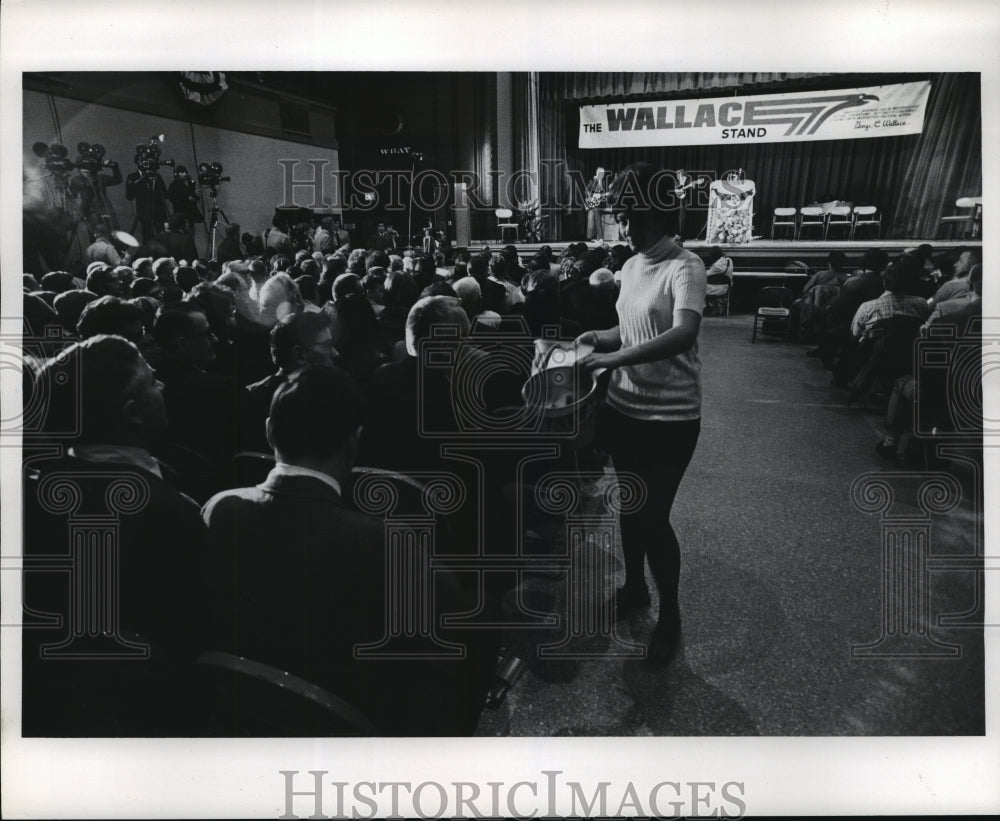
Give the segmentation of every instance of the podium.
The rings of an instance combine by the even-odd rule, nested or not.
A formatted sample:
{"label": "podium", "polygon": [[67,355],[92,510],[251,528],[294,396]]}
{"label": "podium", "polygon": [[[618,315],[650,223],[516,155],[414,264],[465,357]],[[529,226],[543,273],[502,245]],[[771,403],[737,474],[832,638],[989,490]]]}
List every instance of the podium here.
{"label": "podium", "polygon": [[753,204],[755,193],[755,183],[751,180],[727,180],[716,180],[709,186],[709,202],[706,241],[712,244],[738,244],[749,243],[753,237]]}

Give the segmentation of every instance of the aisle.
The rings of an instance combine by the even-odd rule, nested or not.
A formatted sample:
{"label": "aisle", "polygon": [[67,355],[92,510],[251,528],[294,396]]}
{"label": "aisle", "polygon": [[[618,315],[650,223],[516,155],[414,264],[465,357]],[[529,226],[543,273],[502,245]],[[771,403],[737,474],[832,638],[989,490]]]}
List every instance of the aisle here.
{"label": "aisle", "polygon": [[[851,484],[862,474],[886,470],[872,449],[879,440],[879,415],[846,408],[843,393],[829,385],[829,375],[799,347],[768,339],[750,346],[750,317],[709,318],[704,321],[702,335],[704,410],[701,440],[674,507],[673,523],[682,544],[681,606],[684,622],[683,652],[667,670],[653,673],[641,661],[608,659],[538,660],[533,644],[553,637],[514,633],[510,642],[528,657],[528,669],[500,711],[483,713],[479,735],[928,735],[984,732],[982,631],[934,627],[933,637],[962,646],[958,659],[852,659],[850,647],[877,640],[881,632],[882,547],[880,517],[855,508],[850,495]],[[931,518],[931,552],[972,553],[974,520],[969,497],[948,517]],[[932,617],[973,606],[973,573],[943,571],[932,575]],[[526,601],[565,615],[567,579],[530,578],[524,585]],[[619,626],[621,637],[646,642],[656,614],[654,607]],[[913,513],[914,479],[889,478],[904,508]],[[594,504],[602,504],[604,478],[588,488]],[[617,550],[610,565],[617,568],[617,581],[606,580],[607,590],[622,582]],[[600,639],[582,643],[586,651],[600,651]]]}

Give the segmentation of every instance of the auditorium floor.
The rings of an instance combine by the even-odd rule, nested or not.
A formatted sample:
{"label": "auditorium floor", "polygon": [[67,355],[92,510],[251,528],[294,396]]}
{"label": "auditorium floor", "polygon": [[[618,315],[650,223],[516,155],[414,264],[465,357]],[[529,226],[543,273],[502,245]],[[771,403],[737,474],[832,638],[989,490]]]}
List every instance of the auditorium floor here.
{"label": "auditorium floor", "polygon": [[[984,657],[982,628],[939,625],[940,617],[972,610],[976,603],[975,572],[934,567],[941,558],[975,555],[977,509],[973,472],[957,470],[962,499],[950,514],[932,513],[927,520],[931,570],[883,569],[883,528],[920,529],[918,491],[928,474],[890,471],[874,452],[880,433],[880,414],[846,407],[845,394],[829,384],[829,374],[800,347],[766,338],[750,346],[751,317],[706,317],[701,336],[704,395],[703,427],[698,447],[675,504],[673,522],[682,546],[681,607],[684,631],[681,653],[666,670],[653,671],[640,659],[614,657],[615,651],[649,639],[657,605],[617,626],[619,642],[598,631],[570,641],[556,657],[542,657],[541,645],[555,645],[566,632],[567,600],[573,574],[528,576],[519,591],[527,608],[560,614],[560,628],[508,631],[508,647],[526,660],[527,668],[499,710],[483,712],[478,736],[734,736],[974,735],[984,733]],[[883,585],[908,575],[916,593],[927,592],[931,626],[903,624],[910,642],[905,647],[883,643],[868,657],[851,652],[898,628],[912,606],[883,614]],[[852,484],[865,474],[881,474],[894,498],[887,514],[863,511],[851,494]],[[617,545],[607,551],[608,572],[598,586],[610,591],[622,581]],[[609,473],[583,484],[590,508],[602,506]],[[953,657],[911,657],[928,651]]]}

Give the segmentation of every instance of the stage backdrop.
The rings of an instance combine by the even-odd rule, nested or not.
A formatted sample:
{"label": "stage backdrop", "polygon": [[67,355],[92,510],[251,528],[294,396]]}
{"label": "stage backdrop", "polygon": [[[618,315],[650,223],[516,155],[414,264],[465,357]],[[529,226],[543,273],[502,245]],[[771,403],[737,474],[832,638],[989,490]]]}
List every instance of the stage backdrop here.
{"label": "stage backdrop", "polygon": [[692,100],[588,105],[580,107],[579,148],[629,148],[649,146],[695,145],[859,139],[918,134],[922,131],[930,83],[926,81],[840,90]]}
{"label": "stage backdrop", "polygon": [[[585,213],[561,205],[569,200],[575,171],[586,181],[598,166],[617,171],[639,159],[670,169],[683,168],[690,174],[702,171],[720,175],[740,168],[757,182],[755,234],[768,235],[773,208],[836,199],[879,206],[883,213],[883,237],[934,238],[941,215],[952,213],[957,197],[982,194],[980,82],[979,74],[846,75],[730,73],[543,73],[538,75],[540,183],[543,201],[561,204],[549,210],[550,240],[583,238]],[[867,139],[707,145],[578,148],[580,106],[615,102],[680,101],[739,95],[842,90],[910,82],[930,82],[922,133]],[[706,219],[706,211],[692,210],[688,216],[689,224]],[[515,75],[515,82],[527,83],[527,75]]]}

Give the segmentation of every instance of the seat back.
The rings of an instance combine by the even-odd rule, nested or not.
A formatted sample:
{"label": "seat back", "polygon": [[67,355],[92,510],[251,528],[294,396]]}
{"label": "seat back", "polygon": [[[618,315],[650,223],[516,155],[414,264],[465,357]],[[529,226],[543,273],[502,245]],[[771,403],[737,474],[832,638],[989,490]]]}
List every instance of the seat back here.
{"label": "seat back", "polygon": [[852,211],[851,207],[847,206],[836,206],[829,209],[829,214],[831,218],[835,217],[841,220],[848,218],[851,215]]}
{"label": "seat back", "polygon": [[221,735],[247,737],[322,736],[374,736],[380,734],[374,724],[356,707],[333,693],[293,674],[254,660],[223,651],[205,651],[196,660],[196,676],[203,688],[210,725],[207,729]]}
{"label": "seat back", "polygon": [[956,207],[961,208],[972,208],[976,206],[976,199],[972,197],[962,197],[956,200]]}
{"label": "seat back", "polygon": [[264,482],[276,462],[272,454],[253,451],[242,451],[235,454],[233,458],[233,475],[237,487],[250,487]]}
{"label": "seat back", "polygon": [[495,210],[495,215],[498,220],[506,220],[512,218],[513,214],[512,210],[508,208],[499,208]]}
{"label": "seat back", "polygon": [[913,373],[914,345],[923,323],[921,319],[909,316],[892,316],[879,321],[872,326],[859,354],[860,369],[850,384],[849,404],[872,393],[876,389],[888,391],[897,378]]}
{"label": "seat back", "polygon": [[871,217],[875,215],[877,211],[877,207],[873,206],[856,206],[853,210],[855,217]]}
{"label": "seat back", "polygon": [[797,212],[797,209],[793,207],[779,207],[774,209],[774,214],[775,218],[782,217],[794,217]]}
{"label": "seat back", "polygon": [[811,221],[821,221],[824,217],[826,212],[821,206],[805,206],[800,209],[800,214],[804,217],[809,217]]}
{"label": "seat back", "polygon": [[[468,535],[469,526],[467,520],[473,509],[471,504],[460,505],[446,513],[428,513],[436,507],[434,500],[444,498],[454,490],[448,476],[436,472],[426,477],[415,478],[402,473],[370,467],[353,467],[342,496],[349,505],[356,510],[385,519],[433,516],[436,530],[434,549],[436,554],[449,554],[461,549]],[[452,478],[461,485],[465,482],[459,474],[462,465],[458,464],[451,470],[456,474]],[[393,503],[386,505],[390,495]]]}
{"label": "seat back", "polygon": [[763,288],[758,292],[757,299],[757,308],[779,308],[790,309],[794,300],[794,294],[790,288],[779,286],[768,286]]}

